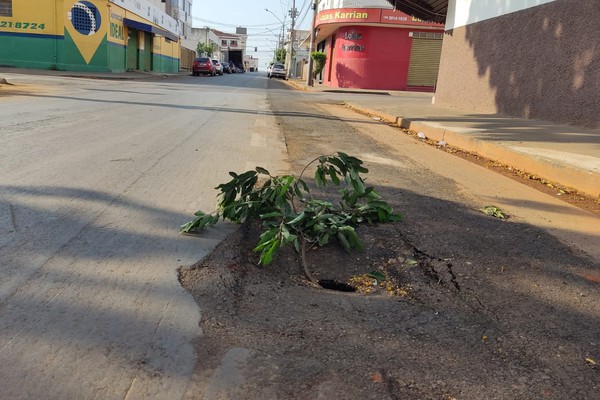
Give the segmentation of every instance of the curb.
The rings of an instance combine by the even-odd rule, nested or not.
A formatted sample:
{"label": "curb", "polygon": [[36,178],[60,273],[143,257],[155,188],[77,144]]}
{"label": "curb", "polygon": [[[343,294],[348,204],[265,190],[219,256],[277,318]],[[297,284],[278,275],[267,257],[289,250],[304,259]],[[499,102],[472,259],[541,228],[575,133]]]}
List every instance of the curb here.
{"label": "curb", "polygon": [[600,174],[570,165],[558,163],[554,161],[521,153],[507,146],[481,140],[443,128],[434,126],[422,121],[413,121],[409,118],[394,116],[351,103],[347,102],[346,106],[359,112],[379,117],[384,121],[397,125],[403,128],[423,133],[429,138],[438,141],[444,140],[448,144],[458,148],[530,173],[565,186],[594,197],[600,196]]}
{"label": "curb", "polygon": [[299,84],[290,79],[286,79],[282,81],[289,86],[291,86],[297,90],[307,92],[309,91],[307,87]]}
{"label": "curb", "polygon": [[115,80],[119,81],[130,80],[152,80],[170,78],[176,78],[188,75],[192,73],[185,71],[177,73],[164,73],[144,72],[140,71],[132,72],[115,73],[67,71],[34,69],[26,68],[14,68],[0,67],[0,73],[5,72],[5,73],[25,75],[70,78],[106,80]]}

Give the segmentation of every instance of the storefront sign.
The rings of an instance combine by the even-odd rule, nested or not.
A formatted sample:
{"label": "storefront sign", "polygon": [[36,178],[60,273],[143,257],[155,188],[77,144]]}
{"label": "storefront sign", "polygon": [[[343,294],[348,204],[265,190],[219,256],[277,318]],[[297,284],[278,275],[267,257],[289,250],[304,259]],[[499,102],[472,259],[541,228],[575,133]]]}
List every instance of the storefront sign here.
{"label": "storefront sign", "polygon": [[341,47],[341,50],[344,51],[365,52],[365,46],[357,45],[358,44],[352,45],[347,45],[343,44]]}
{"label": "storefront sign", "polygon": [[355,32],[346,32],[344,35],[344,39],[353,40],[359,40],[363,38],[363,35],[359,33]]}
{"label": "storefront sign", "polygon": [[325,24],[354,22],[357,23],[376,23],[398,25],[420,26],[439,27],[443,27],[444,25],[419,20],[399,11],[390,9],[364,8],[342,8],[338,9],[332,9],[321,11],[318,15],[316,25]]}
{"label": "storefront sign", "polygon": [[386,24],[396,24],[416,26],[443,27],[444,25],[442,24],[427,22],[411,16],[396,10],[384,9],[381,15],[381,23]]}
{"label": "storefront sign", "polygon": [[[361,41],[364,37],[363,34],[353,30],[349,31],[343,32],[343,41],[341,45],[341,50],[345,52],[365,52],[365,46],[357,42]],[[346,41],[350,41],[352,43],[343,43]]]}
{"label": "storefront sign", "polygon": [[336,9],[334,10],[325,10],[318,14],[317,21],[317,25],[323,23],[355,22],[361,22],[365,23],[370,22],[379,22],[381,17],[381,9]]}

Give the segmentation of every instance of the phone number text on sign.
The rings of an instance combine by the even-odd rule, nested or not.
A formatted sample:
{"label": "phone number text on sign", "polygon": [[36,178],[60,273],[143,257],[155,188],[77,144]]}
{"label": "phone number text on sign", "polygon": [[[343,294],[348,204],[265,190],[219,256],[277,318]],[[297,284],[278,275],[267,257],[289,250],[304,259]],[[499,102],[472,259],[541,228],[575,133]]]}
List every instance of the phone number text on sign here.
{"label": "phone number text on sign", "polygon": [[43,23],[19,22],[7,21],[0,21],[0,28],[8,28],[28,30],[44,30],[45,28],[45,24]]}

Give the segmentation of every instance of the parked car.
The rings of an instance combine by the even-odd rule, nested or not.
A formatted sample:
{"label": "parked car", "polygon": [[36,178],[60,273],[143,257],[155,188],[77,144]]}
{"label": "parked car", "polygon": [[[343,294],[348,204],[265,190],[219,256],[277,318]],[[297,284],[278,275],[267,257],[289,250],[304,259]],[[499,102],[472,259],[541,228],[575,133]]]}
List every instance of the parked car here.
{"label": "parked car", "polygon": [[224,74],[225,73],[230,74],[232,73],[230,64],[227,62],[223,62],[222,65]]}
{"label": "parked car", "polygon": [[192,68],[192,74],[195,76],[199,76],[200,74],[214,76],[216,75],[216,69],[213,63],[210,58],[206,57],[200,57],[195,59]]}
{"label": "parked car", "polygon": [[270,77],[268,78],[278,77],[282,78],[285,80],[287,76],[287,70],[283,64],[278,63],[274,63],[268,75]]}
{"label": "parked car", "polygon": [[215,67],[216,74],[219,75],[223,75],[223,67],[221,63],[216,59],[212,59],[212,62]]}

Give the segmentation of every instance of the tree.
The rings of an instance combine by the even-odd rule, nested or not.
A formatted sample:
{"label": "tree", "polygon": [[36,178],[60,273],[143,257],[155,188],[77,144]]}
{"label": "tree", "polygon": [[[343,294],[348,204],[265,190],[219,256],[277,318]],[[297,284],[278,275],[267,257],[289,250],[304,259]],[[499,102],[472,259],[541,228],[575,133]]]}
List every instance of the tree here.
{"label": "tree", "polygon": [[215,47],[214,43],[209,43],[199,42],[197,46],[197,50],[198,54],[204,54],[208,57],[212,57],[214,50],[215,52]]}
{"label": "tree", "polygon": [[[272,176],[268,171],[261,167],[239,174],[230,171],[232,180],[217,187],[220,191],[217,210],[210,214],[198,210],[193,220],[180,227],[181,233],[196,233],[216,224],[219,219],[240,223],[253,219],[258,219],[262,222],[263,232],[254,251],[260,254],[259,264],[264,265],[270,264],[278,250],[289,243],[301,254],[301,262],[306,276],[312,283],[317,284],[309,270],[305,252],[310,248],[327,245],[332,239],[336,239],[347,252],[353,249],[362,249],[362,244],[354,227],[362,223],[401,221],[401,215],[394,213],[390,205],[384,201],[374,188],[366,185],[360,174],[369,172],[359,159],[338,151],[337,155],[321,156],[310,162],[303,170],[298,178],[292,175]],[[314,177],[317,186],[326,186],[330,184],[343,187],[339,192],[341,198],[337,206],[331,201],[312,197],[308,185],[302,177],[307,168],[314,163],[318,163]],[[260,174],[267,180],[260,187],[256,187]]]}
{"label": "tree", "polygon": [[281,63],[285,63],[286,55],[286,49],[282,48],[276,50],[276,62]]}
{"label": "tree", "polygon": [[313,78],[315,78],[323,71],[326,61],[327,58],[325,53],[323,52],[316,51],[311,53],[311,57],[312,57],[315,63],[313,73]]}

